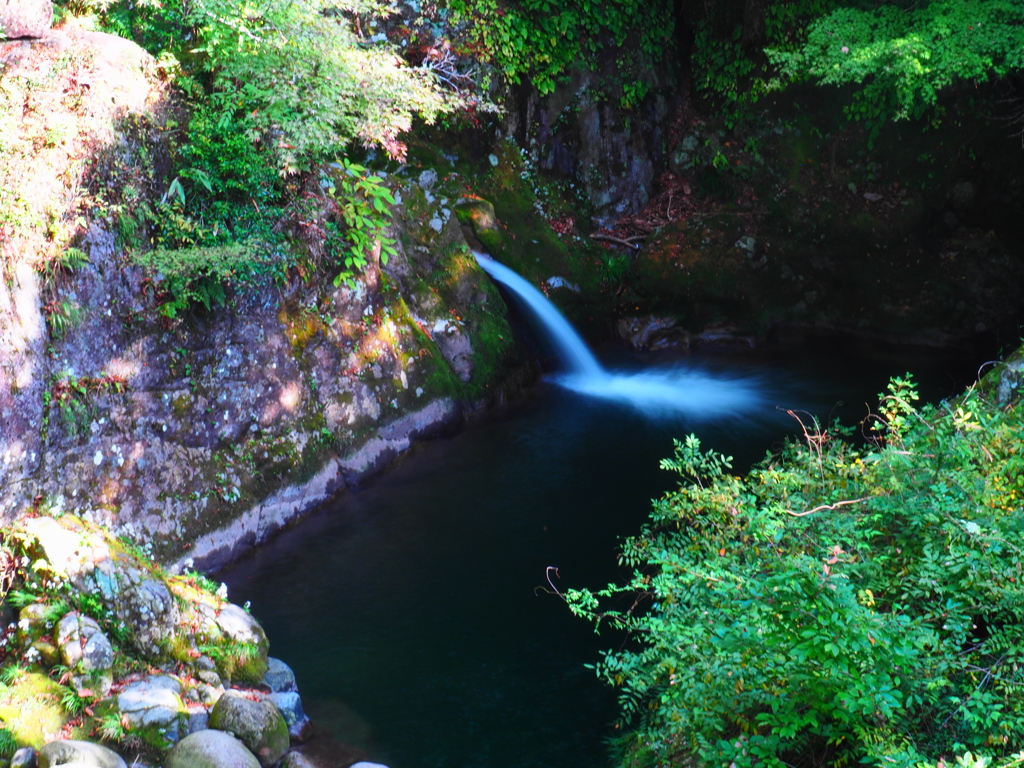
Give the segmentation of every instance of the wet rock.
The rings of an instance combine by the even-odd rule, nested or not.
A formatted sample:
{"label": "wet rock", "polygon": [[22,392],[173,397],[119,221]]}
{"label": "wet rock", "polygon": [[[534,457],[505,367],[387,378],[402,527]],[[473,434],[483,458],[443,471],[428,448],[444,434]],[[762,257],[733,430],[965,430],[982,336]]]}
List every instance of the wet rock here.
{"label": "wet rock", "polygon": [[301,752],[297,751],[290,751],[283,759],[279,768],[319,768],[318,764],[313,760]]}
{"label": "wet rock", "polygon": [[270,768],[287,752],[290,742],[288,728],[283,716],[273,704],[267,701],[252,701],[236,691],[227,691],[218,701],[210,713],[210,728],[229,732],[238,737],[256,757],[263,768]]}
{"label": "wet rock", "polygon": [[545,281],[545,283],[550,289],[563,288],[567,289],[576,293],[580,293],[580,289],[577,284],[571,283],[559,276],[552,276]]}
{"label": "wet rock", "polygon": [[113,751],[100,745],[82,741],[72,740],[57,740],[44,745],[39,751],[37,759],[38,768],[55,768],[66,765],[78,768],[127,768],[125,761]]}
{"label": "wet rock", "polygon": [[338,768],[342,766],[350,766],[361,761],[367,761],[370,757],[367,753],[337,740],[314,725],[312,728],[311,739],[300,746],[289,751],[282,762],[281,768]]}
{"label": "wet rock", "polygon": [[616,324],[616,331],[619,337],[635,349],[644,350],[654,350],[678,346],[685,347],[689,345],[689,336],[684,330],[677,327],[675,318],[650,316],[644,317],[621,318]]}
{"label": "wet rock", "polygon": [[0,31],[9,39],[38,39],[46,36],[51,28],[53,13],[53,6],[51,0],[0,0]]}
{"label": "wet rock", "polygon": [[301,739],[310,725],[310,719],[306,716],[302,707],[300,696],[296,691],[271,693],[267,698],[278,710],[285,719],[290,737],[294,739]]}
{"label": "wet rock", "polygon": [[264,682],[270,689],[273,693],[288,692],[294,692],[298,690],[296,679],[293,671],[286,663],[281,660],[276,658],[268,657],[267,662],[267,671],[264,677]]}
{"label": "wet rock", "polygon": [[188,735],[170,750],[165,761],[166,768],[260,768],[260,763],[241,741],[230,734],[219,730],[208,729]]}
{"label": "wet rock", "polygon": [[105,695],[111,689],[114,655],[112,645],[95,620],[74,610],[64,616],[56,626],[54,639],[63,663],[72,670],[72,681],[77,691],[89,689],[100,695]]}

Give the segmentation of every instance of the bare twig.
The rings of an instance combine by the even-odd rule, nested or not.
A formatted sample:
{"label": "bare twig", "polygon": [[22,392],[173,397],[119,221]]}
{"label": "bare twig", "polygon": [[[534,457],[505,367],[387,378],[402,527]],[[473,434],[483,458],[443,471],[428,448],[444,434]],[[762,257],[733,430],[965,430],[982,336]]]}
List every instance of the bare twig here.
{"label": "bare twig", "polygon": [[849,505],[860,503],[874,498],[869,496],[857,499],[840,501],[832,504],[823,505],[801,512],[796,512],[787,509],[783,511],[792,516],[799,517],[806,516],[822,510],[833,510],[839,507]]}
{"label": "bare twig", "polygon": [[591,239],[610,242],[616,244],[635,250],[640,249],[639,241],[646,239],[642,236],[635,236],[627,238],[620,238],[612,235],[608,235],[597,233],[589,235]]}

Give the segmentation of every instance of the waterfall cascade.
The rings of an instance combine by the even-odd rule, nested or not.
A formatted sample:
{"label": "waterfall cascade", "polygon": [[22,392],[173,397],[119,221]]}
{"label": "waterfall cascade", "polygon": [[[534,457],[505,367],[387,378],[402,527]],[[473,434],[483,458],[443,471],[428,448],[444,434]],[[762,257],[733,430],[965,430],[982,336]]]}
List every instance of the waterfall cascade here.
{"label": "waterfall cascade", "polygon": [[646,413],[662,415],[674,414],[702,418],[738,416],[765,404],[760,385],[755,378],[720,375],[679,364],[668,367],[657,367],[639,371],[606,370],[597,360],[572,326],[543,294],[517,273],[482,253],[474,252],[477,261],[486,272],[522,300],[539,323],[565,370],[550,377],[555,383],[583,395],[628,404]]}

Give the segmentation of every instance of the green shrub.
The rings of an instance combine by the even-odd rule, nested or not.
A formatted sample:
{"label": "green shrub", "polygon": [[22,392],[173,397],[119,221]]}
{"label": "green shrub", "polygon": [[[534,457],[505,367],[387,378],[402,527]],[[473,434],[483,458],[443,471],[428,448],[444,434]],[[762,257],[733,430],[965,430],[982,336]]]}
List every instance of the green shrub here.
{"label": "green shrub", "polygon": [[938,0],[906,8],[899,4],[882,4],[871,9],[839,8],[814,20],[809,26],[806,43],[798,47],[769,51],[770,57],[788,78],[809,78],[823,84],[854,85],[858,89],[846,113],[852,119],[867,121],[876,131],[880,122],[890,118],[920,117],[937,104],[939,92],[957,82],[977,83],[1019,72],[1024,66],[1024,29],[1020,24],[1024,6],[1019,0],[989,0],[983,3],[966,3],[955,0]]}
{"label": "green shrub", "polygon": [[369,172],[364,166],[348,162],[347,158],[337,176],[337,183],[329,185],[326,192],[334,201],[343,227],[339,229],[335,223],[328,223],[327,254],[343,264],[344,268],[335,278],[335,286],[345,282],[354,287],[354,273],[366,266],[368,257],[379,247],[381,264],[386,264],[390,256],[395,255],[394,239],[383,236],[383,232],[391,220],[391,206],[397,202],[382,178]]}
{"label": "green shrub", "polygon": [[158,281],[159,291],[157,297],[160,313],[172,319],[191,305],[200,305],[207,310],[225,304],[228,286],[246,282],[261,274],[266,274],[274,263],[273,259],[256,248],[236,243],[222,246],[154,250],[135,255],[136,262],[152,270]]}
{"label": "green shrub", "polygon": [[249,140],[262,142],[276,155],[281,172],[289,173],[308,168],[311,162],[343,152],[352,140],[384,148],[393,157],[405,156],[400,135],[410,128],[414,115],[432,123],[436,116],[453,108],[453,102],[427,69],[408,67],[388,43],[373,43],[361,36],[352,20],[385,16],[387,5],[370,0],[347,0],[341,3],[322,0],[262,0],[258,4],[221,0],[198,0],[189,18],[199,29],[205,64],[211,78],[210,102],[221,122],[235,121]]}
{"label": "green shrub", "polygon": [[731,473],[729,458],[702,450],[692,435],[661,466],[682,476],[681,486],[656,502],[644,531],[624,543],[621,562],[635,568],[631,581],[598,591],[576,590],[565,595],[575,613],[631,632],[633,643],[604,655],[596,671],[618,689],[625,718],[632,726],[625,748],[631,764],[756,766],[871,764],[912,766],[971,751],[970,759],[1016,760],[1024,742],[1024,607],[1021,500],[1024,496],[1024,447],[1019,403],[1000,410],[973,388],[958,401],[917,409],[911,380],[894,380],[875,421],[877,439],[860,447],[830,431],[813,429],[741,478]]}
{"label": "green shrub", "polygon": [[[661,62],[672,46],[673,16],[667,3],[660,2],[581,0],[554,3],[549,0],[521,0],[511,3],[494,0],[448,0],[447,7],[473,55],[494,63],[509,82],[518,83],[527,80],[543,95],[551,92],[572,66],[586,66],[596,64],[598,52],[610,43],[622,47],[631,36],[631,60],[638,53],[653,63]],[[633,90],[624,97],[630,107],[630,95],[637,96],[637,84],[624,72],[620,72]]]}

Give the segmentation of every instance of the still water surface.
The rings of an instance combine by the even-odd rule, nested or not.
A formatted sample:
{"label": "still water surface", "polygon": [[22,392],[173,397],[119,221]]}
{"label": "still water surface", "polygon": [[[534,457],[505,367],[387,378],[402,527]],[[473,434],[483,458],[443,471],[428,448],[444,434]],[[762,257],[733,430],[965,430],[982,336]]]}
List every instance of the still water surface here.
{"label": "still water surface", "polygon": [[[795,426],[785,409],[800,409],[855,424],[892,375],[914,371],[927,395],[935,399],[955,393],[973,379],[979,361],[894,354],[868,358],[854,350],[807,353],[690,356],[686,370],[755,385],[763,401],[738,419],[729,413],[651,416],[614,402],[591,399],[542,381],[506,412],[455,437],[420,445],[397,466],[357,491],[347,493],[224,574],[233,602],[249,601],[271,639],[271,653],[294,667],[307,713],[341,740],[365,749],[392,768],[569,768],[607,765],[606,740],[616,713],[614,697],[585,666],[620,639],[594,632],[544,589],[546,567],[558,567],[558,588],[603,585],[623,575],[615,561],[617,540],[638,530],[653,499],[674,486],[674,477],[658,468],[658,460],[672,453],[672,440],[695,431],[706,445],[733,455],[741,468],[759,459]],[[611,367],[664,363],[635,357],[602,362]]]}

